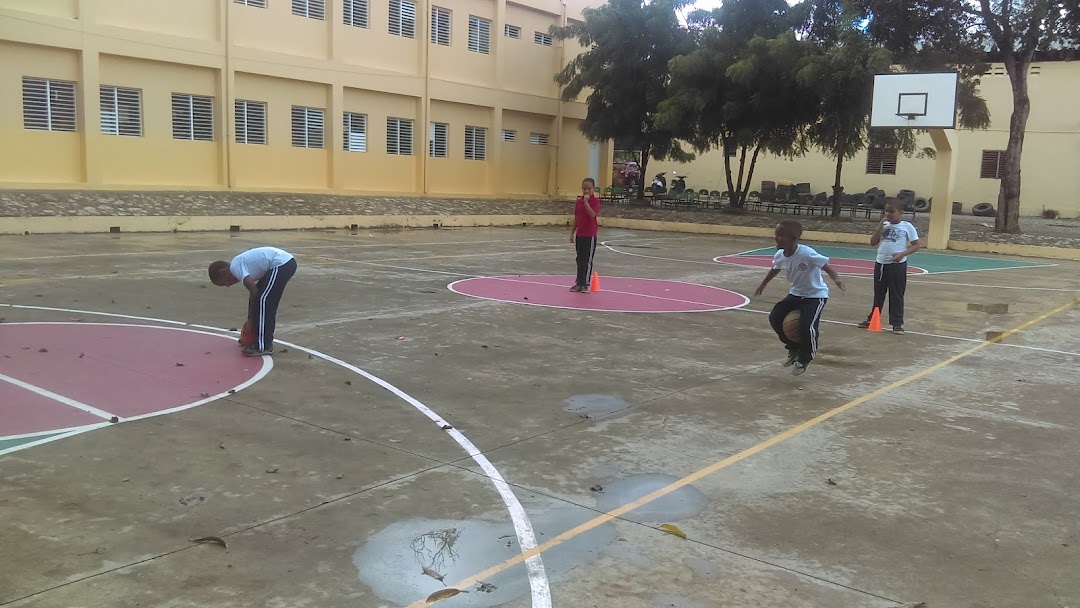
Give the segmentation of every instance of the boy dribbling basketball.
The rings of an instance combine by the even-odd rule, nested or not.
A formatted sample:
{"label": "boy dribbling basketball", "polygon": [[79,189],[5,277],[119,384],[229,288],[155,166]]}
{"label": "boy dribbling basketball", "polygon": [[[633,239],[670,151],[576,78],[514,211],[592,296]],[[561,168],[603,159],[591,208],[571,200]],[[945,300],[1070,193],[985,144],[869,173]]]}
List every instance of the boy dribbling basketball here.
{"label": "boy dribbling basketball", "polygon": [[217,261],[210,264],[208,271],[211,282],[218,286],[229,286],[242,282],[249,293],[248,320],[256,337],[255,342],[242,351],[245,356],[272,355],[277,308],[288,282],[296,272],[297,264],[292,254],[276,247],[258,247],[239,254],[231,262]]}
{"label": "boy dribbling basketball", "polygon": [[[829,260],[810,247],[798,243],[802,233],[802,224],[793,220],[782,220],[775,228],[775,240],[778,250],[773,259],[773,266],[753,295],[760,296],[769,282],[781,271],[785,271],[790,285],[789,294],[774,306],[769,316],[770,324],[789,352],[784,367],[793,366],[792,374],[797,376],[804,373],[817,352],[820,315],[829,297],[829,288],[821,276],[822,272],[826,273],[845,294],[845,286],[836,271],[828,264]],[[800,340],[796,343],[786,336],[783,325],[785,317],[793,310],[800,310]]]}

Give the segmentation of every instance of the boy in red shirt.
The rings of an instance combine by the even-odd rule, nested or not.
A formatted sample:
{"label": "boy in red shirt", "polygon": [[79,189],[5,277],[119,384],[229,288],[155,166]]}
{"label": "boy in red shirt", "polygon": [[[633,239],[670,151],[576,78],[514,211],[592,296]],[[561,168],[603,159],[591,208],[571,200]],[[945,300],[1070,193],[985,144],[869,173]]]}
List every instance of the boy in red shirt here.
{"label": "boy in red shirt", "polygon": [[570,292],[589,292],[589,278],[592,273],[594,256],[597,242],[598,230],[597,218],[600,207],[600,200],[595,194],[595,181],[591,178],[585,178],[582,183],[582,195],[576,199],[574,218],[571,228],[570,241],[576,245],[576,253],[577,273],[575,285],[570,288]]}

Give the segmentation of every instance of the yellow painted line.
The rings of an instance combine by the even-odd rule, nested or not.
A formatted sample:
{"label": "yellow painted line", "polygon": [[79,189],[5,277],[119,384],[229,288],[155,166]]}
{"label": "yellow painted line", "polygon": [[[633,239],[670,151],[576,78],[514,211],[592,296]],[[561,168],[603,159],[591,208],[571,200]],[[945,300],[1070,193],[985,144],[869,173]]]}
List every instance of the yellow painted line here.
{"label": "yellow painted line", "polygon": [[[833,409],[760,443],[691,474],[636,500],[594,518],[512,558],[462,580],[451,586],[458,589],[468,589],[532,557],[543,553],[563,543],[671,493],[787,440],[817,425],[858,406],[938,371],[985,348],[1070,308],[1080,304],[1080,297],[1030,320],[991,339],[974,346],[963,352]],[[425,599],[410,604],[409,608],[419,608],[429,605]]]}

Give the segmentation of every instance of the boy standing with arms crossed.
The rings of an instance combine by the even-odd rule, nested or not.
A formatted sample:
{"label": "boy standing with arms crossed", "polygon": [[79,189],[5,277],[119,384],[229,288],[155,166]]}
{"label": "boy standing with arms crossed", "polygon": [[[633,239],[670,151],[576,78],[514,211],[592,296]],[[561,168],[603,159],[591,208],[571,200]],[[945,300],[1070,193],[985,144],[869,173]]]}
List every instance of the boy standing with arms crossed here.
{"label": "boy standing with arms crossed", "polygon": [[595,195],[595,181],[591,178],[585,178],[582,182],[582,195],[576,199],[574,218],[570,233],[570,241],[576,245],[576,261],[577,267],[576,282],[574,286],[570,288],[570,292],[590,292],[589,279],[592,272],[598,233],[598,225],[597,218],[600,207],[600,200]]}
{"label": "boy standing with arms crossed", "polygon": [[881,222],[871,237],[870,244],[878,247],[874,275],[874,294],[873,307],[867,319],[859,324],[859,328],[868,328],[874,309],[882,310],[887,293],[889,300],[889,322],[895,335],[904,335],[904,298],[908,265],[906,257],[922,248],[917,231],[911,223],[903,220],[903,203],[896,199],[891,199],[886,203]]}
{"label": "boy standing with arms crossed", "polygon": [[[836,271],[828,264],[829,258],[823,256],[810,247],[798,243],[802,233],[801,223],[793,220],[782,220],[775,229],[775,240],[778,250],[774,257],[773,266],[753,295],[760,296],[769,282],[781,271],[785,271],[790,285],[789,294],[775,305],[769,316],[770,324],[789,352],[783,366],[793,366],[792,374],[798,376],[804,373],[818,350],[818,329],[821,313],[829,297],[829,289],[821,275],[825,272],[845,294],[845,286]],[[800,340],[794,343],[785,334],[783,326],[785,317],[793,310],[800,310]]]}

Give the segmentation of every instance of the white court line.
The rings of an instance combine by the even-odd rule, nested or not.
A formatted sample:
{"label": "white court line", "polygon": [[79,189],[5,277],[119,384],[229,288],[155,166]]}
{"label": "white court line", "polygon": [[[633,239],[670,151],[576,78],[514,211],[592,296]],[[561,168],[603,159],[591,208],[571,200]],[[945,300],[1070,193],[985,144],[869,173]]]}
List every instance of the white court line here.
{"label": "white court line", "polygon": [[712,262],[708,262],[700,260],[692,260],[672,258],[633,253],[616,250],[606,241],[600,243],[600,245],[616,253],[629,256],[661,260],[687,263],[706,264],[712,266],[716,265]]}
{"label": "white court line", "polygon": [[[1047,353],[1077,357],[1080,357],[1080,353],[1050,349],[1024,345],[1012,344],[998,341],[991,345],[997,346],[1008,347]],[[970,338],[915,331],[909,330],[905,330],[906,334],[923,336],[956,341],[960,341],[976,343],[988,342],[982,339]],[[858,323],[831,320],[820,318],[821,322],[837,325],[857,327]],[[742,307],[737,310],[768,315],[771,311]],[[888,333],[886,330],[881,333]]]}
{"label": "white court line", "polygon": [[[97,429],[112,425],[107,422],[57,431],[62,434],[48,436],[40,440],[20,444],[6,449],[0,450],[0,456],[52,442],[60,440]],[[19,438],[18,437],[0,437],[0,441],[12,438]]]}
{"label": "white court line", "polygon": [[[388,382],[366,371],[327,354],[289,342],[276,340],[280,343],[342,367],[367,379],[405,401],[422,413],[454,439],[485,472],[509,511],[522,552],[526,552],[536,547],[535,532],[524,508],[502,475],[480,450],[463,434],[426,406]],[[27,305],[0,304],[0,307],[19,309],[48,311],[101,316],[159,323],[200,329],[218,333],[227,331],[220,328],[171,320],[123,314]],[[534,608],[548,608],[552,607],[550,585],[540,554],[525,560]],[[263,357],[264,361],[270,357]]]}
{"label": "white court line", "polygon": [[[748,297],[726,289],[674,280],[652,279],[633,277],[607,277],[611,278],[628,278],[635,280],[654,282],[678,283],[687,285],[700,286],[741,296],[745,300],[742,304],[735,306],[723,306],[712,303],[699,302],[669,297],[606,289],[604,292],[690,304],[714,307],[710,310],[724,310],[746,306],[751,301]],[[474,279],[489,279],[528,284],[557,287],[568,289],[568,285],[525,280],[500,276],[478,276]],[[602,312],[607,312],[607,309],[581,309]],[[461,294],[473,297],[481,297],[470,294]],[[679,311],[683,312],[705,312],[703,311]],[[462,282],[457,280],[454,284]]]}
{"label": "white court line", "polygon": [[[1020,286],[989,285],[983,284],[956,283],[944,281],[918,280],[913,280],[909,279],[908,284],[937,284],[955,286],[977,287],[984,288],[1000,289],[1021,290],[1064,292],[1069,292],[1073,293],[1080,292],[1080,288],[1067,289],[1063,288],[1030,287]],[[937,275],[942,273],[933,273]]]}
{"label": "white court line", "polygon": [[29,391],[49,399],[90,414],[108,421],[114,418],[121,420],[125,420],[113,414],[95,407],[64,396],[49,390],[0,373],[0,380]]}
{"label": "white court line", "polygon": [[[380,248],[417,246],[418,247],[452,245],[463,245],[501,243],[514,243],[553,240],[553,237],[522,239],[501,239],[478,241],[457,241],[435,242],[403,243],[342,244],[338,245],[307,245],[290,247],[290,250],[327,249]],[[176,255],[214,253],[227,253],[237,250],[234,248],[217,248],[213,249],[191,249],[117,252],[113,253],[67,254],[47,256],[39,256],[16,258],[0,258],[0,260],[10,262],[61,259],[153,255]]]}

